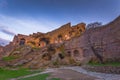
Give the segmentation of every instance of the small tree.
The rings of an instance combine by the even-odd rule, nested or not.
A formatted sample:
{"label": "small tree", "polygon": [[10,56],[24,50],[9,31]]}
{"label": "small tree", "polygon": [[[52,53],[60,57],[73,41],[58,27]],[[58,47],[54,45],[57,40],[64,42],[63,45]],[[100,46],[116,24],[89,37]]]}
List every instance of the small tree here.
{"label": "small tree", "polygon": [[96,22],[88,24],[86,28],[88,29],[93,28],[99,27],[103,24],[100,22]]}

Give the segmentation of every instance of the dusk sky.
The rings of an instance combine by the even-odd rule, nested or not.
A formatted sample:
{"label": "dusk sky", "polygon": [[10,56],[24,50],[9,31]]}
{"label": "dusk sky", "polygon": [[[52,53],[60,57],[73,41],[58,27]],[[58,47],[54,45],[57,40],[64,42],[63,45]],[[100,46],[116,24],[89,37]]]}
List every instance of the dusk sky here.
{"label": "dusk sky", "polygon": [[12,40],[14,35],[19,33],[22,34],[26,34],[26,35],[38,32],[47,32],[55,29],[66,23],[71,22],[72,26],[81,22],[85,22],[86,24],[98,21],[99,22],[103,22],[101,23],[105,24],[113,20],[118,16],[120,15],[120,0],[0,0],[0,39]]}

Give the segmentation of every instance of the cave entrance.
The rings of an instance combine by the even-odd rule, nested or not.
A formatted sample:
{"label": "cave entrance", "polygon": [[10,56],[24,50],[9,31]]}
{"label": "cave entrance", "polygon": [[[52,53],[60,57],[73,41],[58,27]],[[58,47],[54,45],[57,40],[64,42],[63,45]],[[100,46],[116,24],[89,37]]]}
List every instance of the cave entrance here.
{"label": "cave entrance", "polygon": [[71,57],[71,51],[68,51],[67,54],[68,57]]}
{"label": "cave entrance", "polygon": [[20,41],[19,45],[24,45],[25,43],[25,39],[23,37]]}
{"label": "cave entrance", "polygon": [[58,54],[58,55],[60,59],[64,59],[64,55],[61,53]]}
{"label": "cave entrance", "polygon": [[42,55],[42,58],[45,60],[51,60],[52,57],[51,56],[49,53],[46,53]]}

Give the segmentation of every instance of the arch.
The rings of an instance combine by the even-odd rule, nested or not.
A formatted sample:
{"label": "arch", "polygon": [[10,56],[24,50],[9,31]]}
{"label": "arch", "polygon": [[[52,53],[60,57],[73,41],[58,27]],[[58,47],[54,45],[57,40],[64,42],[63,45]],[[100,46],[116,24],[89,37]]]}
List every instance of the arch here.
{"label": "arch", "polygon": [[26,39],[22,38],[21,37],[19,45],[24,45],[25,44],[25,40]]}
{"label": "arch", "polygon": [[71,57],[71,51],[68,51],[67,54],[68,57]]}
{"label": "arch", "polygon": [[63,38],[61,34],[60,33],[57,37],[59,42],[62,42],[62,38]]}
{"label": "arch", "polygon": [[61,53],[58,54],[58,55],[60,59],[64,59],[64,55]]}
{"label": "arch", "polygon": [[51,56],[49,53],[46,53],[42,55],[42,59],[47,60],[51,60],[52,57]]}
{"label": "arch", "polygon": [[60,33],[58,36],[58,39],[62,39],[62,35]]}
{"label": "arch", "polygon": [[74,50],[73,54],[74,52],[73,56],[76,57],[80,56],[80,54],[78,50]]}
{"label": "arch", "polygon": [[82,29],[79,29],[79,32],[82,33]]}
{"label": "arch", "polygon": [[42,38],[41,37],[40,42],[45,42],[45,43],[47,46],[50,42],[49,38]]}

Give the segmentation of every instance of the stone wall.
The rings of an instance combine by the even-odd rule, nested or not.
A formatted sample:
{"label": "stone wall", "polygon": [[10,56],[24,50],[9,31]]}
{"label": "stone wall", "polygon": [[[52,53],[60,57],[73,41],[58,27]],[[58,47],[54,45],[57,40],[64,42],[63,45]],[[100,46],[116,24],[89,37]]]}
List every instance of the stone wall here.
{"label": "stone wall", "polygon": [[112,74],[120,74],[120,67],[118,66],[86,66],[82,68],[84,68],[84,69],[95,72],[107,73]]}
{"label": "stone wall", "polygon": [[78,24],[74,26],[70,26],[72,25],[69,23],[66,24],[57,29],[47,33],[34,33],[28,36],[26,35],[18,34],[18,35],[14,37],[13,44],[15,45],[19,45],[22,40],[23,42],[23,38],[24,40],[26,45],[29,45],[37,47],[43,47],[47,45],[48,44],[61,43],[66,40],[68,40],[74,37],[79,36],[85,31],[85,24],[83,23]]}
{"label": "stone wall", "polygon": [[106,25],[104,25],[100,27],[90,29],[85,31],[85,33],[84,33],[79,37],[74,38],[69,41],[65,43],[66,53],[69,52],[71,52],[72,55],[74,55],[74,50],[78,50],[80,55],[79,54],[79,58],[82,60],[80,61],[89,61],[88,59],[92,58],[91,57],[95,58],[96,56],[94,54],[92,49],[91,48],[92,45],[94,49],[95,49],[96,53],[100,55],[103,59],[105,61],[109,61],[109,60],[113,61],[117,61],[120,60],[120,17],[119,17],[112,22]]}
{"label": "stone wall", "polygon": [[[3,52],[3,48],[4,47],[0,46],[0,53]],[[2,55],[4,54],[0,54],[0,57],[4,56]]]}

